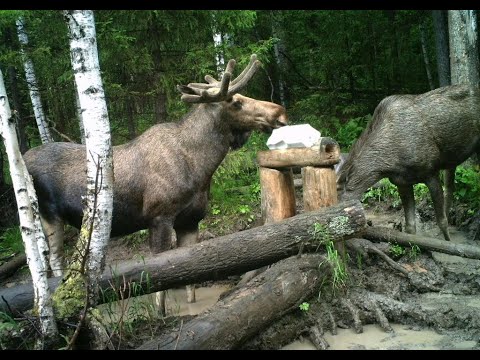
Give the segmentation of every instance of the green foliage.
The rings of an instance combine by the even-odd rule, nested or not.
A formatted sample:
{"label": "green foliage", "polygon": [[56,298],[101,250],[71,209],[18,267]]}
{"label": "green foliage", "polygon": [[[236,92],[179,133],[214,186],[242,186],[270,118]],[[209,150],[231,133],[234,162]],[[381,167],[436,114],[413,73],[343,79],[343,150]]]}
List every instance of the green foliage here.
{"label": "green foliage", "polygon": [[145,326],[152,336],[159,320],[160,315],[158,306],[155,300],[155,294],[151,294],[151,280],[148,273],[142,272],[139,282],[131,282],[116,276],[111,284],[111,288],[106,290],[101,290],[101,295],[103,299],[103,304],[99,308],[100,312],[112,335],[121,340],[125,337],[130,337],[134,336],[139,322],[143,323],[143,329]]}
{"label": "green foliage", "polygon": [[148,234],[148,230],[144,229],[129,235],[124,236],[122,239],[128,246],[128,248],[133,250],[134,251],[147,241]]}
{"label": "green foliage", "polygon": [[24,246],[21,232],[19,225],[11,228],[6,229],[3,234],[0,235],[0,253],[5,253],[10,254],[15,253],[19,253],[24,251]]}
{"label": "green foliage", "polygon": [[370,204],[376,202],[381,202],[388,201],[392,203],[392,206],[397,207],[401,205],[401,200],[398,193],[397,187],[390,182],[387,178],[383,178],[376,185],[370,188],[364,193],[362,198],[362,202],[366,204]]}
{"label": "green foliage", "polygon": [[258,151],[266,149],[266,136],[262,133],[254,132],[242,148],[228,153],[226,157],[213,176],[210,192],[209,217],[206,221],[201,222],[200,227],[202,229],[210,228],[215,230],[220,233],[232,227],[232,221],[236,221],[240,227],[250,227],[256,219],[255,209],[259,207],[261,193],[258,170],[256,162],[256,155]]}
{"label": "green foliage", "polygon": [[330,265],[332,269],[332,290],[334,293],[338,290],[344,289],[347,285],[347,283],[349,276],[347,270],[346,264],[338,252],[335,248],[333,241],[328,241],[325,245],[326,250],[326,254],[327,260]]}
{"label": "green foliage", "polygon": [[468,205],[468,214],[472,215],[480,210],[480,169],[478,165],[470,166],[463,165],[456,168],[455,177],[455,185],[454,198],[457,202]]}
{"label": "green foliage", "polygon": [[413,260],[414,260],[420,255],[421,251],[421,250],[418,245],[414,244],[415,245],[410,244],[410,247],[408,253],[409,257]]}
{"label": "green foliage", "polygon": [[367,115],[363,116],[357,117],[349,119],[345,124],[341,124],[337,118],[333,123],[335,127],[336,133],[334,136],[334,138],[339,144],[342,149],[349,149],[353,144],[359,137],[365,128],[367,124],[371,119],[371,115]]}
{"label": "green foliage", "polygon": [[414,260],[420,255],[421,251],[421,249],[415,244],[410,244],[410,246],[409,247],[405,247],[400,245],[396,243],[391,243],[390,246],[389,251],[393,258],[399,258],[405,255],[408,256],[409,259]]}
{"label": "green foliage", "polygon": [[299,309],[303,312],[308,312],[308,311],[310,308],[310,303],[306,302],[304,302],[299,305]]}
{"label": "green foliage", "polygon": [[392,244],[389,250],[393,257],[397,258],[402,256],[406,253],[406,249],[400,245],[398,244]]}
{"label": "green foliage", "polygon": [[313,228],[307,230],[314,242],[318,243],[319,246],[324,243],[330,242],[331,240],[331,236],[326,226],[317,222],[313,224]]}
{"label": "green foliage", "polygon": [[17,332],[21,329],[19,325],[16,320],[6,313],[0,312],[0,349],[5,350],[9,349],[9,344],[5,340],[11,337],[13,332]]}

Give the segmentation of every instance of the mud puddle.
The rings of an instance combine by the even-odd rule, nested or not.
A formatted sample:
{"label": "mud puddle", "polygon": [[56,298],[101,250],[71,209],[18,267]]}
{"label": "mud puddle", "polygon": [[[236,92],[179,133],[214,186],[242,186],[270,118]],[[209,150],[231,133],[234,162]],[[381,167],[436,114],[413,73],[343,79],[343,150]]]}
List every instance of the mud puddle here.
{"label": "mud puddle", "polygon": [[[352,329],[338,329],[338,335],[332,335],[328,332],[323,336],[330,346],[327,350],[462,350],[474,349],[476,345],[476,341],[471,341],[457,340],[446,335],[442,335],[432,330],[416,330],[409,326],[398,324],[389,324],[393,327],[393,332],[387,333],[377,325],[373,324],[363,326],[363,333],[358,334]],[[315,350],[314,345],[307,339],[298,340],[282,348],[282,350]]]}
{"label": "mud puddle", "polygon": [[[166,316],[175,316],[196,315],[204,311],[217,302],[221,294],[230,288],[228,285],[212,285],[214,286],[196,288],[196,303],[186,303],[187,296],[185,287],[181,288],[168,290],[166,296]],[[120,321],[122,319],[128,319],[130,322],[137,318],[143,317],[151,318],[159,316],[160,292],[151,294],[129,298],[111,303],[103,304],[98,307],[107,321],[111,323]]]}

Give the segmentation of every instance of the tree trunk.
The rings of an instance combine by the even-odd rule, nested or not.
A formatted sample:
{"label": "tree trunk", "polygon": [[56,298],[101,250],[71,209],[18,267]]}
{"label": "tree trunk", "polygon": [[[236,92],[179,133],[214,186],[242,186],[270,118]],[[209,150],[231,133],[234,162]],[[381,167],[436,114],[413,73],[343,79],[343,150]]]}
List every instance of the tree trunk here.
{"label": "tree trunk", "polygon": [[302,169],[303,194],[304,208],[305,211],[311,211],[323,207],[331,206],[337,203],[336,175],[333,166],[329,167],[311,167],[307,166]]}
{"label": "tree trunk", "polygon": [[16,20],[18,36],[21,46],[21,52],[23,57],[25,73],[26,73],[26,79],[29,90],[33,108],[42,143],[52,142],[53,138],[50,132],[46,118],[44,113],[40,95],[34,70],[33,63],[26,53],[26,48],[28,45],[28,37],[24,27],[24,19],[21,17]]}
{"label": "tree trunk", "polygon": [[390,53],[391,59],[391,69],[393,81],[393,88],[396,93],[402,88],[401,76],[399,71],[400,55],[398,43],[397,25],[396,16],[396,10],[386,10],[388,15],[392,33],[392,44]]}
{"label": "tree trunk", "polygon": [[452,84],[470,84],[476,86],[480,85],[479,65],[477,25],[477,19],[476,10],[448,10],[449,35],[451,76],[451,80]]}
{"label": "tree trunk", "polygon": [[[192,246],[173,249],[142,260],[133,260],[111,263],[100,278],[100,287],[106,290],[111,288],[112,278],[133,282],[143,286],[146,294],[175,287],[212,280],[222,280],[231,275],[239,275],[297,254],[302,247],[306,251],[316,251],[322,240],[340,241],[352,237],[359,237],[366,225],[365,212],[359,200],[351,200],[329,207],[294,216],[284,220],[202,242]],[[32,293],[31,284],[0,290],[0,311],[8,313],[15,311],[23,312],[32,306]],[[316,223],[326,230],[313,239],[312,232]],[[49,285],[52,289],[58,286],[59,278],[52,278]],[[147,288],[144,282],[148,272],[150,280]]]}
{"label": "tree trunk", "polygon": [[85,144],[85,132],[83,120],[82,109],[80,102],[80,101],[77,88],[77,84],[75,83],[74,85],[75,91],[76,109],[77,117],[79,124],[79,125],[81,144]]}
{"label": "tree trunk", "polygon": [[154,105],[155,111],[156,123],[162,123],[167,122],[167,98],[166,94],[163,90],[159,89],[158,88],[156,95],[154,99]]}
{"label": "tree trunk", "polygon": [[261,204],[262,220],[263,224],[269,224],[295,215],[296,211],[295,194],[293,182],[293,174],[291,168],[278,169],[272,169],[260,167],[259,171],[261,188]]}
{"label": "tree trunk", "polygon": [[417,245],[421,248],[432,251],[435,251],[457,256],[475,259],[480,259],[480,248],[465,244],[456,244],[443,240],[400,232],[392,229],[379,227],[367,227],[364,232],[362,237],[369,240],[378,242],[383,241],[395,243],[405,246]]}
{"label": "tree trunk", "polygon": [[192,349],[225,350],[237,348],[247,340],[261,331],[274,321],[280,318],[286,313],[298,307],[301,302],[313,296],[319,291],[319,287],[329,275],[330,268],[324,256],[317,254],[308,254],[301,257],[293,257],[280,261],[262,273],[261,277],[255,279],[218,302],[211,308],[181,326],[177,333],[169,333],[147,342],[138,348],[142,350],[185,350]]}
{"label": "tree trunk", "polygon": [[224,53],[223,48],[223,37],[221,32],[218,28],[218,23],[216,19],[216,15],[213,11],[211,14],[212,20],[212,35],[214,44],[215,52],[215,61],[217,68],[217,74],[220,78],[222,76],[225,65]]}
{"label": "tree trunk", "polygon": [[[133,99],[129,97],[125,98],[125,107],[127,119],[128,137],[131,140],[135,138],[137,136],[136,129],[134,114],[134,107],[132,103]],[[159,119],[157,115],[157,110],[155,105],[155,110],[156,122],[159,123]]]}
{"label": "tree trunk", "polygon": [[432,10],[433,21],[435,32],[436,55],[437,61],[437,69],[440,87],[450,85],[450,61],[449,48],[448,25],[448,14],[447,10]]}
{"label": "tree trunk", "polygon": [[11,96],[15,114],[14,115],[17,125],[18,139],[20,152],[23,154],[28,150],[28,142],[27,137],[25,131],[25,122],[23,110],[18,89],[17,78],[15,69],[12,65],[8,67],[8,72],[10,83],[11,92],[12,96]]}
{"label": "tree trunk", "polygon": [[435,85],[434,85],[430,68],[430,62],[427,49],[427,44],[424,23],[423,25],[423,21],[420,25],[420,37],[423,56],[426,72],[429,85],[430,89],[431,90],[435,89]]}
{"label": "tree trunk", "polygon": [[17,253],[12,259],[5,263],[0,266],[0,280],[6,279],[7,278],[13,274],[21,267],[26,264],[27,259],[25,254],[21,253]]}
{"label": "tree trunk", "polygon": [[76,277],[76,272],[85,270],[82,266],[86,264],[86,273],[88,280],[90,305],[96,304],[98,296],[98,281],[103,271],[107,244],[110,236],[113,199],[113,162],[109,120],[99,65],[94,16],[92,11],[78,11],[64,11],[70,33],[70,45],[71,59],[82,113],[85,135],[87,170],[87,199],[79,238],[77,244],[80,253],[76,263],[73,263],[70,274]]}
{"label": "tree trunk", "polygon": [[35,290],[34,301],[36,313],[38,313],[40,320],[42,338],[37,346],[41,348],[50,346],[57,338],[58,333],[52,305],[50,299],[50,293],[47,280],[47,265],[46,254],[48,254],[48,248],[40,221],[38,210],[38,203],[32,180],[28,172],[19,149],[15,125],[11,118],[11,112],[6,93],[2,72],[0,71],[0,106],[1,134],[4,140],[6,150],[8,157],[12,182],[14,189],[19,212],[20,226],[24,243],[27,259]]}
{"label": "tree trunk", "polygon": [[277,64],[278,70],[278,84],[280,103],[282,106],[287,107],[286,92],[286,88],[284,78],[284,76],[287,72],[286,65],[284,57],[285,51],[285,39],[284,28],[283,15],[282,10],[271,10],[272,32],[272,36],[279,40],[274,43],[274,56]]}

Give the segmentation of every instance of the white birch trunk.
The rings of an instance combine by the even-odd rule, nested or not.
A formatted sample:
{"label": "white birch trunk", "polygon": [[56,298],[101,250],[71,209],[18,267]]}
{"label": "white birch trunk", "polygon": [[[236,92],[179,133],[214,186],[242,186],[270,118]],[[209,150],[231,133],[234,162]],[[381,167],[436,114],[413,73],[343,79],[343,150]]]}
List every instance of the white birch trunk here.
{"label": "white birch trunk", "polygon": [[76,107],[77,117],[79,122],[80,136],[82,145],[83,144],[85,144],[85,132],[83,123],[82,110],[80,103],[78,92],[76,84],[75,85],[75,93]]}
{"label": "white birch trunk", "polygon": [[33,63],[26,53],[25,49],[28,44],[28,37],[24,27],[24,22],[22,17],[19,17],[16,22],[18,36],[21,46],[21,53],[23,57],[26,79],[36,120],[40,136],[42,143],[47,143],[53,141],[43,109],[34,70]]}
{"label": "white birch trunk", "polygon": [[56,339],[58,332],[51,300],[51,294],[47,279],[47,262],[48,246],[41,225],[38,209],[38,202],[31,178],[22,157],[19,149],[14,120],[11,117],[11,112],[6,93],[2,73],[0,69],[0,104],[1,132],[8,157],[11,176],[19,212],[20,226],[28,264],[33,280],[35,308],[39,316],[42,334],[45,339]]}
{"label": "white birch trunk", "polygon": [[221,32],[217,30],[217,23],[214,12],[213,14],[212,12],[213,32],[213,37],[215,52],[215,58],[217,69],[217,73],[219,77],[223,76],[223,72],[225,68],[225,62],[222,43],[223,45],[223,40]]}
{"label": "white birch trunk", "polygon": [[478,46],[477,19],[476,10],[448,10],[449,41],[450,49],[451,84],[470,84],[478,86],[480,83]]}
{"label": "white birch trunk", "polygon": [[[80,238],[91,236],[90,240],[86,239],[81,243],[88,245],[87,270],[90,288],[93,292],[93,299],[98,295],[98,280],[103,272],[106,249],[110,235],[113,204],[113,163],[109,121],[103,86],[101,78],[96,41],[96,34],[93,11],[87,10],[64,11],[70,32],[70,45],[71,59],[80,103],[85,134],[87,170],[87,204],[85,209]],[[91,222],[93,221],[93,232],[89,235]]]}

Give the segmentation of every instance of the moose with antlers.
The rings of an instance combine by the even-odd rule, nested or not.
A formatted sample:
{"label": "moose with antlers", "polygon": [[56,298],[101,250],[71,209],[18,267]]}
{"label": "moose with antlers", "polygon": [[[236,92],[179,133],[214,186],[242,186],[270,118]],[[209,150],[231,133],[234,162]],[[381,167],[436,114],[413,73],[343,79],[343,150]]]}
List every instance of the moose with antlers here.
{"label": "moose with antlers", "polygon": [[[135,139],[125,144],[113,147],[114,179],[114,198],[111,237],[123,236],[144,229],[149,230],[149,245],[152,252],[157,253],[170,249],[173,229],[177,236],[177,246],[186,246],[198,242],[198,224],[206,214],[210,184],[213,175],[231,147],[235,148],[244,144],[252,130],[267,132],[287,124],[286,108],[271,102],[256,100],[239,94],[245,87],[261,64],[253,54],[249,64],[237,78],[231,80],[236,60],[230,60],[220,81],[205,75],[206,83],[191,83],[186,86],[176,86],[182,94],[181,100],[196,105],[178,122],[157,124]],[[84,145],[73,143],[55,142],[39,146],[26,152],[24,157],[28,170],[32,176],[37,193],[42,224],[50,247],[50,266],[55,276],[61,276],[64,267],[63,258],[64,223],[80,229],[82,218],[82,197],[86,192],[86,149]],[[188,297],[194,302],[194,294]]]}

